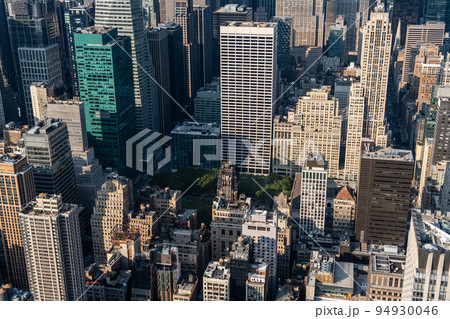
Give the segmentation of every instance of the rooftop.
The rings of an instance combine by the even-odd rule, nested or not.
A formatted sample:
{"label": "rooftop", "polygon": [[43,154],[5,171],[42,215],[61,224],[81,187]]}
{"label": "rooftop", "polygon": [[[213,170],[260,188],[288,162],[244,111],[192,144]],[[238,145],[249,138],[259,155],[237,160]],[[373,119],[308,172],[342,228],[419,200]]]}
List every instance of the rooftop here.
{"label": "rooftop", "polygon": [[184,122],[183,124],[179,125],[172,130],[171,134],[195,135],[205,136],[206,135],[219,137],[220,133],[220,127],[218,124],[214,123],[198,123],[198,124],[194,122]]}
{"label": "rooftop", "polygon": [[210,278],[228,280],[230,279],[230,266],[228,260],[222,260],[218,261],[210,262],[204,274],[204,278]]}
{"label": "rooftop", "polygon": [[271,22],[241,22],[233,21],[229,21],[222,24],[222,26],[227,27],[242,27],[261,28],[273,28],[278,24]]}
{"label": "rooftop", "polygon": [[65,124],[59,119],[48,118],[47,120],[37,122],[35,126],[28,130],[27,134],[25,135],[29,135],[49,134],[55,130]]}
{"label": "rooftop", "polygon": [[362,158],[385,159],[390,160],[403,161],[410,162],[414,162],[414,158],[412,152],[413,151],[407,150],[396,149],[390,148],[382,148],[372,152],[363,152]]}
{"label": "rooftop", "polygon": [[371,254],[370,267],[371,265],[371,271],[373,272],[386,274],[399,275],[403,275],[405,269],[406,255],[396,255],[379,253]]}
{"label": "rooftop", "polygon": [[442,213],[438,211],[434,213],[428,210],[422,212],[417,209],[412,209],[412,222],[411,227],[414,227],[414,229],[419,247],[430,251],[439,250],[450,251],[450,212]]}

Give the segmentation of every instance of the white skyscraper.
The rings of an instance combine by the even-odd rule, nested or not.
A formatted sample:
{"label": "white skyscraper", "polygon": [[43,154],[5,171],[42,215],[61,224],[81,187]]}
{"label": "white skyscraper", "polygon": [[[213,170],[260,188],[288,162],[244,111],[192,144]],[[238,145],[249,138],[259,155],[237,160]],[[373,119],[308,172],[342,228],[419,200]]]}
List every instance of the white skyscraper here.
{"label": "white skyscraper", "polygon": [[323,233],[325,226],[326,199],[327,191],[327,171],[325,168],[325,164],[322,158],[319,157],[315,158],[309,158],[306,162],[301,174],[301,185],[300,212],[299,223],[301,227],[300,232],[306,232],[307,234],[316,233]]}
{"label": "white skyscraper", "polygon": [[138,130],[149,128],[155,131],[160,131],[159,118],[159,111],[157,85],[154,80],[155,76],[154,70],[152,64],[152,59],[147,38],[147,34],[144,29],[144,23],[142,3],[140,0],[97,0],[95,4],[95,12],[96,26],[118,28],[118,32],[119,36],[129,36],[131,39],[131,45],[133,64],[134,90],[137,124]]}
{"label": "white skyscraper", "polygon": [[364,121],[363,136],[375,140],[377,146],[385,147],[387,143],[386,132],[386,128],[384,122],[388,79],[392,36],[389,12],[386,12],[383,5],[378,5],[371,14],[369,22],[364,26],[363,31],[361,67],[361,84],[365,90],[366,103]]}
{"label": "white skyscraper", "polygon": [[82,297],[85,289],[85,282],[80,229],[78,219],[78,206],[71,204],[63,204],[60,195],[54,195],[40,194],[35,201],[19,214],[28,277],[30,288],[35,300],[42,301],[75,301]]}
{"label": "white skyscraper", "polygon": [[221,127],[223,160],[227,160],[237,165],[241,172],[257,174],[270,174],[273,105],[276,97],[277,71],[277,23],[227,22],[220,27],[220,42],[221,54],[220,58],[221,78]]}

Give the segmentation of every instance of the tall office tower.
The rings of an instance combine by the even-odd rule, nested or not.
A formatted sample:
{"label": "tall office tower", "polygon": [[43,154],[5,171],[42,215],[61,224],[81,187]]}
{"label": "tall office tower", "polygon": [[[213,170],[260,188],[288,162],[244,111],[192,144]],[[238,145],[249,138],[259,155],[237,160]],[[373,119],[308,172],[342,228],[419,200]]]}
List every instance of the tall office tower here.
{"label": "tall office tower", "polygon": [[239,188],[238,171],[237,173],[236,167],[229,162],[226,162],[221,165],[218,175],[217,186],[217,195],[221,198],[226,202],[233,203],[238,200]]}
{"label": "tall office tower", "polygon": [[414,159],[411,151],[386,148],[371,152],[364,152],[361,161],[358,185],[357,209],[355,227],[356,239],[362,243],[373,244],[396,245],[404,245],[406,237],[406,227],[409,210],[410,191],[414,168]]}
{"label": "tall office tower", "polygon": [[[5,0],[6,5],[8,26],[10,38],[15,77],[15,82],[18,88],[20,100],[20,116],[25,120],[30,121],[31,117],[27,112],[28,111],[25,107],[25,98],[24,94],[27,94],[22,84],[21,73],[21,64],[19,58],[19,48],[42,48],[50,47],[55,44],[59,44],[60,36],[60,32],[56,15],[54,1],[48,0],[40,0],[33,2],[25,0]],[[45,54],[41,50],[40,54]],[[41,63],[46,60],[40,60]],[[34,124],[31,120],[30,124]]]}
{"label": "tall office tower", "polygon": [[365,98],[364,97],[364,88],[358,83],[356,82],[351,85],[349,103],[348,101],[348,106],[346,138],[345,161],[343,176],[344,180],[349,181],[357,181],[358,177],[361,157],[362,145],[362,137],[364,117]]}
{"label": "tall office tower", "polygon": [[364,93],[366,100],[366,104],[364,117],[363,136],[375,140],[377,146],[386,147],[387,141],[385,122],[385,112],[390,59],[392,35],[391,32],[391,25],[389,16],[389,12],[385,12],[384,5],[378,5],[371,14],[370,21],[363,27],[362,42],[361,73],[361,84],[364,88]]}
{"label": "tall office tower", "polygon": [[135,122],[135,113],[133,91],[132,61],[128,56],[131,52],[130,37],[118,37],[117,29],[106,29],[99,27],[90,27],[75,34],[75,40],[80,99],[85,105],[87,131],[90,145],[94,147],[100,163],[105,167],[115,167],[121,172],[125,170],[126,146],[126,141],[134,135],[136,127]]}
{"label": "tall office tower", "polygon": [[26,268],[22,237],[20,233],[20,223],[18,214],[23,209],[34,199],[36,194],[34,186],[32,165],[28,164],[26,158],[16,154],[5,154],[0,157],[0,174],[1,192],[10,195],[2,197],[0,201],[0,233],[2,244],[0,247],[0,269],[5,279],[16,287],[27,290],[29,286]]}
{"label": "tall office tower", "polygon": [[343,54],[346,26],[339,23],[334,23],[330,25],[328,35],[329,35],[326,44],[328,51],[327,53],[329,57],[337,57],[341,59]]}
{"label": "tall office tower", "polygon": [[231,300],[236,301],[245,301],[245,285],[247,280],[249,269],[250,264],[252,259],[252,242],[250,238],[240,236],[233,244],[230,251],[230,282]]}
{"label": "tall office tower", "polygon": [[450,147],[448,137],[450,130],[449,123],[450,125],[450,92],[445,90],[436,90],[437,105],[436,118],[436,123],[434,133],[432,164],[435,165],[442,161],[446,161],[450,160]]}
{"label": "tall office tower", "polygon": [[171,22],[169,23],[165,23],[159,24],[159,27],[167,30],[168,34],[169,50],[170,92],[173,98],[171,105],[171,114],[172,122],[181,122],[184,117],[183,111],[180,108],[180,106],[185,107],[186,103],[186,87],[185,83],[186,79],[184,75],[185,65],[183,38],[183,28],[177,23]]}
{"label": "tall office tower", "polygon": [[231,277],[230,268],[230,264],[227,260],[223,260],[222,258],[218,261],[210,262],[203,276],[203,301],[230,301],[230,281]]}
{"label": "tall office tower", "polygon": [[91,220],[92,237],[94,250],[94,259],[96,263],[106,263],[107,252],[112,248],[111,240],[111,231],[117,226],[123,226],[125,218],[125,213],[133,207],[133,197],[132,182],[128,179],[124,177],[115,175],[110,175],[98,191],[93,213]]}
{"label": "tall office tower", "polygon": [[362,28],[368,20],[370,11],[370,0],[340,0],[335,4],[337,4],[336,11],[337,15],[344,15],[344,22],[347,27],[347,30],[345,35],[346,41],[345,40],[344,54],[343,56],[347,58],[350,52],[359,52],[359,48],[361,47],[360,38],[360,32]]}
{"label": "tall office tower", "polygon": [[282,77],[286,77],[286,78],[290,76],[290,52],[292,37],[292,24],[293,20],[292,18],[278,17],[272,17],[271,21],[277,23],[278,27],[278,33],[277,56],[277,60],[278,68]]}
{"label": "tall office tower", "polygon": [[414,208],[411,213],[411,219],[409,233],[405,268],[403,284],[402,301],[450,301],[450,293],[448,289],[448,278],[449,268],[448,261],[450,257],[450,248],[447,240],[442,240],[450,236],[448,228],[444,226],[450,222],[448,215],[435,215],[431,213],[424,213]]}
{"label": "tall office tower", "polygon": [[54,194],[60,194],[65,202],[70,203],[78,203],[78,197],[73,163],[70,149],[68,129],[66,124],[58,120],[52,119],[47,119],[44,121],[39,122],[26,133],[23,136],[28,163],[33,164],[34,177],[34,181],[37,194],[41,193]]}
{"label": "tall office tower", "polygon": [[177,284],[181,276],[181,265],[179,261],[179,252],[177,247],[165,245],[161,245],[154,249],[151,253],[155,263],[154,270],[156,286],[156,297],[158,301],[173,301],[173,295],[177,289]]}
{"label": "tall office tower", "polygon": [[400,41],[401,45],[405,44],[407,29],[408,25],[414,25],[418,24],[421,17],[421,13],[423,10],[423,1],[419,0],[397,0],[394,4],[392,22],[392,29],[395,33],[400,23]]}
{"label": "tall office tower", "polygon": [[445,31],[445,24],[441,23],[428,23],[424,25],[407,25],[405,48],[405,57],[403,65],[402,78],[401,86],[405,85],[412,80],[413,75],[414,61],[411,52],[417,45],[419,43],[431,43],[440,46],[443,44],[443,40]]}
{"label": "tall office tower", "polygon": [[283,17],[293,17],[293,22],[292,26],[294,31],[293,42],[293,46],[300,47],[317,47],[322,48],[324,43],[323,34],[324,36],[325,6],[325,1],[296,0],[279,0],[276,4],[276,15]]}
{"label": "tall office tower", "polygon": [[341,130],[341,116],[338,115],[338,101],[329,95],[329,87],[323,87],[323,88],[311,91],[308,96],[304,96],[298,100],[296,112],[294,116],[293,137],[295,142],[293,146],[293,160],[297,172],[299,167],[303,167],[310,154],[317,155],[321,155],[328,164],[328,172],[330,176],[334,178],[339,176],[339,161]]}
{"label": "tall office tower", "polygon": [[170,83],[171,83],[170,60],[169,41],[169,37],[167,29],[156,27],[152,27],[148,29],[148,38],[155,76],[156,81],[161,85],[158,88],[158,95],[161,133],[165,135],[169,135],[172,128],[171,105],[171,100],[169,94],[172,94]]}
{"label": "tall office tower", "polygon": [[[134,83],[134,97],[136,113],[137,130],[142,130],[148,128],[154,131],[160,131],[159,120],[159,108],[157,88],[153,66],[146,33],[144,27],[144,22],[142,4],[141,0],[99,0],[95,2],[95,25],[100,27],[109,28],[117,28],[117,35],[106,33],[105,42],[108,38],[109,42],[118,36],[123,37],[128,37],[131,41],[131,53],[126,49],[127,53],[125,53],[121,60],[128,60],[131,55],[132,59],[133,79]],[[122,61],[124,64],[129,62]]]}
{"label": "tall office tower", "polygon": [[79,202],[84,208],[80,218],[80,227],[82,235],[85,235],[85,230],[90,228],[90,219],[95,203],[96,193],[103,183],[105,179],[101,166],[95,156],[93,148],[88,146],[88,138],[87,136],[84,103],[77,100],[65,100],[63,101],[55,100],[47,105],[47,116],[50,118],[57,118],[62,120],[67,125],[71,152],[74,166],[76,184],[79,198]]}
{"label": "tall office tower", "polygon": [[211,240],[212,254],[212,260],[217,260],[220,258],[224,258],[228,256],[228,252],[234,242],[242,233],[242,224],[246,215],[249,214],[251,207],[251,199],[241,196],[241,199],[235,203],[226,203],[220,198],[214,199],[212,207],[212,213],[211,230],[212,236]]}
{"label": "tall office tower", "polygon": [[82,30],[83,29],[94,25],[94,8],[90,6],[84,5],[79,6],[71,7],[65,10],[64,17],[65,15],[65,24],[67,37],[69,61],[72,86],[72,92],[74,96],[79,96],[79,92],[76,60],[75,45],[74,34]]}
{"label": "tall office tower", "polygon": [[246,218],[246,220],[242,226],[242,235],[247,236],[253,240],[253,260],[260,259],[268,265],[269,279],[269,295],[272,300],[275,296],[277,285],[276,287],[277,279],[277,247],[278,217],[279,211],[271,212],[259,210],[253,210]]}
{"label": "tall office tower", "polygon": [[355,200],[354,192],[345,185],[339,192],[333,202],[333,235],[337,236],[342,235],[350,235],[354,234],[355,224],[356,201]]}
{"label": "tall office tower", "polygon": [[1,46],[0,53],[0,64],[3,64],[3,68],[5,68],[4,73],[8,74],[8,82],[14,82],[13,75],[14,69],[12,59],[12,55],[8,28],[6,8],[6,0],[0,0],[0,48]]}
{"label": "tall office tower", "polygon": [[215,78],[212,82],[199,89],[197,92],[197,96],[194,100],[194,115],[195,119],[199,122],[208,123],[216,123],[220,125],[220,118],[221,114],[220,107],[221,109],[220,96],[220,83],[218,78]]}
{"label": "tall office tower", "polygon": [[229,21],[244,22],[249,22],[253,21],[253,11],[251,7],[247,7],[243,5],[233,4],[228,4],[213,13],[213,40],[212,44],[213,48],[212,50],[213,54],[213,75],[216,76],[220,75],[220,41],[221,27],[224,23]]}
{"label": "tall office tower", "polygon": [[[272,23],[254,23],[226,22],[220,27],[221,47],[221,127],[223,160],[233,161],[241,172],[266,175],[270,173],[272,124],[277,82],[277,25]],[[239,55],[240,59],[235,58]]]}
{"label": "tall office tower", "polygon": [[183,41],[185,56],[185,66],[186,86],[187,100],[190,101],[194,98],[197,91],[200,86],[199,75],[199,64],[198,66],[199,59],[198,57],[199,53],[195,35],[194,24],[194,17],[192,0],[174,0],[174,12],[173,21],[181,25],[183,32]]}
{"label": "tall office tower", "polygon": [[443,58],[439,51],[439,46],[432,44],[422,44],[418,43],[419,53],[415,58],[415,63],[411,90],[413,94],[412,98],[416,98],[416,110],[421,111],[424,104],[430,105],[432,97],[433,89],[437,83],[439,74],[441,70],[441,65]]}
{"label": "tall office tower", "polygon": [[204,86],[212,81],[212,15],[211,6],[205,6],[193,5],[194,23],[194,34],[195,42],[198,47],[198,62],[196,62],[199,68],[200,86]]}
{"label": "tall office tower", "polygon": [[83,260],[83,254],[81,248],[81,237],[78,214],[79,207],[74,204],[64,204],[60,195],[39,194],[35,202],[30,203],[19,215],[27,272],[30,288],[35,300],[40,301],[71,301],[84,300],[85,280]]}
{"label": "tall office tower", "polygon": [[144,19],[146,28],[147,27],[157,27],[158,25],[161,21],[160,12],[161,7],[160,6],[160,0],[143,0]]}
{"label": "tall office tower", "polygon": [[312,233],[323,234],[325,227],[326,199],[327,193],[327,184],[328,176],[323,158],[317,157],[311,157],[306,160],[305,165],[301,173],[301,188],[300,211],[299,221],[301,233],[312,234]]}
{"label": "tall office tower", "polygon": [[450,31],[450,2],[443,0],[427,0],[425,7],[425,22],[442,22],[446,24],[446,32]]}
{"label": "tall office tower", "polygon": [[28,124],[32,126],[35,122],[35,119],[33,115],[33,110],[30,91],[30,85],[34,82],[63,82],[63,77],[60,52],[58,44],[54,44],[50,46],[37,48],[31,47],[20,47],[18,50],[18,56],[20,64],[22,88],[26,110]]}
{"label": "tall office tower", "polygon": [[335,23],[337,15],[337,1],[335,0],[328,0],[324,3],[326,3],[325,13],[324,30],[324,38],[323,42],[324,44],[328,43],[328,39],[330,34],[330,29],[331,25]]}
{"label": "tall office tower", "polygon": [[440,190],[440,211],[445,213],[449,211],[450,211],[450,162],[444,162],[446,163],[446,167],[445,172],[443,183]]}

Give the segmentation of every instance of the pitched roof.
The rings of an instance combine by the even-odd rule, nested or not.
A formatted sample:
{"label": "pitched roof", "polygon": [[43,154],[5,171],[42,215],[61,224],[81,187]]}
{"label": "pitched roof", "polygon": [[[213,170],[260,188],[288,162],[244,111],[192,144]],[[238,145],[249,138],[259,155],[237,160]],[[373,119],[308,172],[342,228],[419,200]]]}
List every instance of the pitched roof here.
{"label": "pitched roof", "polygon": [[336,199],[341,200],[348,200],[355,201],[353,196],[349,190],[348,190],[347,186],[343,186],[337,195]]}

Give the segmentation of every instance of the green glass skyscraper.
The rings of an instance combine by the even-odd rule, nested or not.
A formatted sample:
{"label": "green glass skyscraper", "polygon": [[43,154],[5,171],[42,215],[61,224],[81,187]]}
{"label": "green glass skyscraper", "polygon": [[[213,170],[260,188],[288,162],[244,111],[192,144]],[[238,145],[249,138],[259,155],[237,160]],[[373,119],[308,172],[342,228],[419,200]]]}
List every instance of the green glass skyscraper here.
{"label": "green glass skyscraper", "polygon": [[125,170],[126,141],[136,133],[132,60],[128,57],[131,52],[131,44],[130,37],[124,37],[118,36],[117,28],[89,27],[75,34],[75,48],[77,64],[80,98],[85,103],[86,125],[90,144],[94,147],[97,156],[103,167],[113,167],[118,169],[122,175]]}

